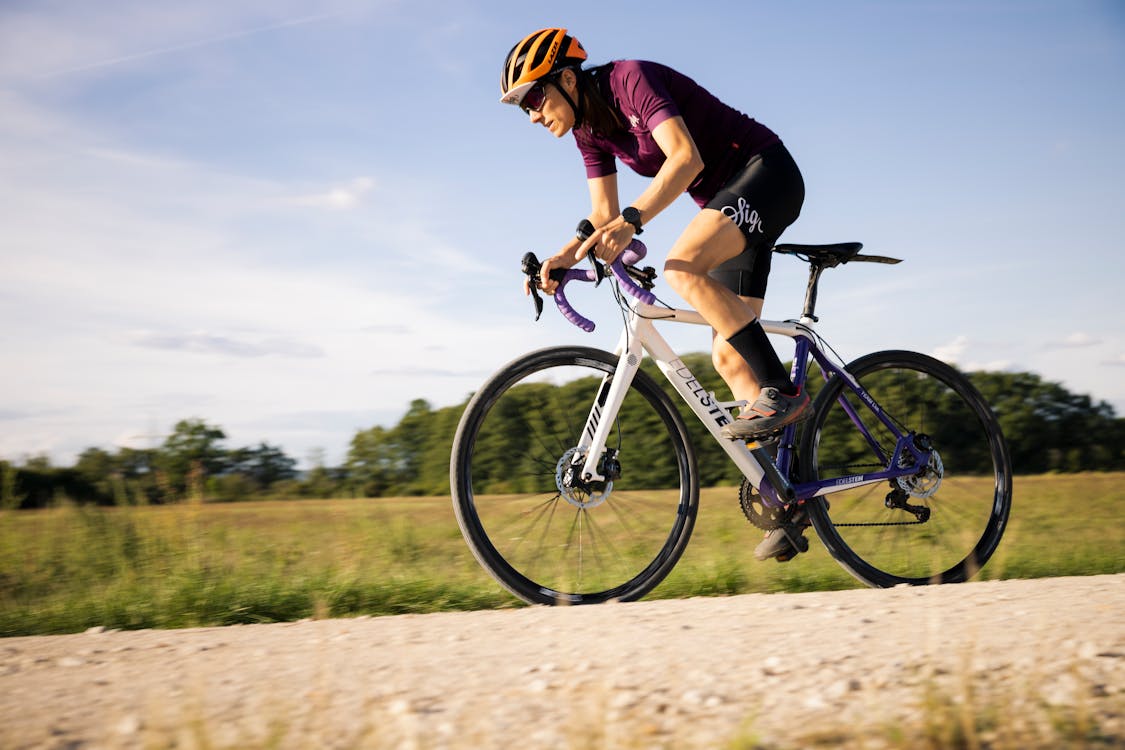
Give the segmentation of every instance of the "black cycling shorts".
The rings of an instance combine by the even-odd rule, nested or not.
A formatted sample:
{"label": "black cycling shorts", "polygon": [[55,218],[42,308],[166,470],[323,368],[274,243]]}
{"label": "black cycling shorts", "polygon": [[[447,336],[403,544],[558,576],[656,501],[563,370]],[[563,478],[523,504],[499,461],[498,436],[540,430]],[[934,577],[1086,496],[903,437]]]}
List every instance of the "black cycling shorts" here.
{"label": "black cycling shorts", "polygon": [[727,183],[705,207],[720,211],[737,224],[747,239],[746,247],[741,254],[719,265],[709,273],[711,277],[741,296],[764,298],[772,259],[772,248],[784,230],[798,218],[803,204],[805,192],[803,179],[797,165],[784,145],[778,143],[751,157],[746,166]]}

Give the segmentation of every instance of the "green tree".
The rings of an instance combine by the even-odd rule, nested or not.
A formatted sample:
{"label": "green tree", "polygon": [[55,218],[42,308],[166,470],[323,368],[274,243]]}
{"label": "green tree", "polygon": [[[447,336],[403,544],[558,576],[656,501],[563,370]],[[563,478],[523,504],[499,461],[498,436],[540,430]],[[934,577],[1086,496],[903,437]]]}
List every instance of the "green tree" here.
{"label": "green tree", "polygon": [[449,495],[449,464],[453,441],[464,406],[451,406],[432,412],[427,425],[427,436],[417,479],[419,493],[426,495]]}
{"label": "green tree", "polygon": [[18,488],[18,469],[8,461],[0,460],[0,510],[18,509],[23,505],[24,497]]}
{"label": "green tree", "polygon": [[430,404],[422,399],[414,399],[407,412],[396,427],[391,433],[392,438],[391,443],[396,465],[397,481],[397,494],[418,495],[426,494],[426,484],[423,474],[424,460],[434,428],[433,422],[434,414]]}
{"label": "green tree", "polygon": [[453,434],[461,409],[451,408],[435,412],[426,400],[416,399],[396,426],[390,429],[377,426],[357,433],[352,441],[346,464],[349,481],[358,493],[368,496],[444,494],[448,487],[448,466]]}
{"label": "green tree", "polygon": [[278,482],[294,478],[296,474],[296,461],[288,456],[278,447],[262,442],[257,447],[236,449],[229,454],[226,470],[230,473],[242,475],[253,483],[253,488],[260,491],[269,489]]}
{"label": "green tree", "polygon": [[157,479],[157,451],[153,449],[136,449],[124,447],[120,449],[114,457],[121,480],[121,487],[115,487],[115,496],[120,496],[124,503],[141,505],[149,503],[156,503],[169,498],[163,498]]}
{"label": "green tree", "polygon": [[75,473],[95,490],[98,502],[113,502],[118,496],[115,490],[115,482],[119,484],[121,477],[116,457],[107,451],[100,448],[92,447],[86,449],[80,454],[74,467]]}
{"label": "green tree", "polygon": [[1087,395],[1073,394],[1058,383],[1045,381],[1037,374],[1025,373],[974,372],[969,375],[997,415],[1011,450],[1015,471],[1022,473],[1118,469],[1125,468],[1123,457],[1122,420],[1117,418],[1111,405],[1105,402],[1095,402]]}
{"label": "green tree", "polygon": [[363,496],[374,497],[385,496],[398,480],[398,466],[395,451],[389,431],[380,426],[375,426],[367,430],[358,432],[352,439],[345,466],[349,482],[357,493]]}
{"label": "green tree", "polygon": [[161,482],[175,499],[186,497],[190,492],[201,492],[208,477],[222,473],[228,465],[228,454],[221,444],[227,437],[221,428],[208,425],[199,418],[179,421],[157,452],[154,466],[161,475]]}

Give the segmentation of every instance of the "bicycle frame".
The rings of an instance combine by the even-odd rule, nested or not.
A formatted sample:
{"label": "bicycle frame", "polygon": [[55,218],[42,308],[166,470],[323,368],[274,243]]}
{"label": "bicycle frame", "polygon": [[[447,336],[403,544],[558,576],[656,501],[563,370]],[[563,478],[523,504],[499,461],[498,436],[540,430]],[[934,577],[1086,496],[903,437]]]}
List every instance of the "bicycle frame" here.
{"label": "bicycle frame", "polygon": [[657,321],[707,326],[708,322],[696,311],[660,307],[636,301],[614,353],[620,359],[607,391],[604,380],[587,419],[578,448],[585,459],[580,473],[586,481],[606,481],[599,469],[607,440],[622,402],[646,352],[652,357],[663,374],[767,504],[775,507],[844,490],[915,474],[930,461],[930,452],[915,445],[914,435],[901,430],[852,376],[825,356],[811,336],[814,319],[806,316],[799,322],[761,321],[765,331],[795,339],[795,353],[792,371],[793,382],[801,387],[805,385],[810,354],[819,365],[825,378],[842,377],[875,417],[896,437],[897,443],[892,455],[887,456],[874,439],[859,413],[841,398],[841,404],[853,423],[887,468],[880,471],[790,485],[787,478],[791,464],[796,425],[789,425],[782,433],[776,466],[763,466],[758,457],[770,462],[768,455],[740,441],[721,437],[721,428],[732,420],[729,408],[746,402],[720,403],[712,392],[707,392],[655,327]]}

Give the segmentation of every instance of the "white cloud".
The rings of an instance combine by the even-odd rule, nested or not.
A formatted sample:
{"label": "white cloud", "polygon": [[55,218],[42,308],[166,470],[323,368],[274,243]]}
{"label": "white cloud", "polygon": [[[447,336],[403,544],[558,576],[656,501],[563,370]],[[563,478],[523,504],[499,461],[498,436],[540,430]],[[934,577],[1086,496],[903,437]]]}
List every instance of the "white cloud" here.
{"label": "white cloud", "polygon": [[957,364],[961,361],[968,346],[969,342],[968,338],[963,335],[959,335],[948,343],[934,348],[931,355],[942,361],[953,364]]}
{"label": "white cloud", "polygon": [[[999,359],[983,360],[975,358],[970,354],[970,350],[974,347],[974,343],[966,335],[959,335],[946,344],[935,347],[932,351],[932,356],[947,363],[952,364],[964,371],[1003,371],[1017,368],[1017,364],[1010,359]],[[977,348],[982,348],[978,343]]]}
{"label": "white cloud", "polygon": [[1087,333],[1083,332],[1075,332],[1060,340],[1047,342],[1044,346],[1048,349],[1070,349],[1091,347],[1101,344],[1102,340],[1094,337]]}
{"label": "white cloud", "polygon": [[1000,359],[1001,360],[981,361],[970,360],[959,366],[965,371],[971,372],[978,371],[987,371],[991,372],[1006,371],[1017,369],[1016,364],[1010,360]]}
{"label": "white cloud", "polygon": [[[195,416],[226,428],[232,446],[270,441],[300,459],[319,445],[338,462],[354,430],[399,417],[412,398],[423,397],[440,406],[458,402],[483,380],[483,371],[532,346],[525,316],[501,317],[487,309],[497,295],[487,291],[471,316],[453,294],[470,268],[479,287],[503,283],[502,274],[482,273],[479,255],[446,242],[409,217],[421,205],[403,185],[381,193],[377,176],[364,176],[318,190],[310,188],[317,176],[282,182],[213,168],[178,156],[137,150],[93,129],[37,107],[10,93],[0,95],[0,158],[7,176],[0,186],[0,319],[19,322],[4,329],[5,368],[0,368],[0,456],[14,457],[45,452],[65,463],[86,447],[167,429],[177,420]],[[293,195],[311,198],[309,206],[352,211],[294,211]],[[524,310],[513,279],[510,298]]]}
{"label": "white cloud", "polygon": [[1121,367],[1125,367],[1125,353],[1123,353],[1107,360],[1103,360],[1101,364],[1109,366]]}
{"label": "white cloud", "polygon": [[338,18],[348,20],[377,10],[386,3],[373,4],[359,0],[321,0],[313,5],[299,0],[241,0],[237,3],[204,1],[187,4],[150,3],[139,0],[108,0],[94,4],[66,4],[64,13],[41,8],[37,13],[0,11],[0,79],[31,81],[89,72],[100,72],[120,66],[148,64],[151,59],[242,40],[248,37]]}
{"label": "white cloud", "polygon": [[238,357],[259,357],[273,355],[289,358],[317,358],[325,356],[322,347],[284,338],[269,338],[259,341],[237,339],[201,331],[186,333],[160,333],[152,331],[137,331],[127,334],[126,339],[133,345],[147,348]]}
{"label": "white cloud", "polygon": [[343,185],[333,187],[324,192],[295,198],[291,201],[297,205],[336,210],[350,210],[359,206],[363,197],[375,187],[375,181],[369,177],[358,177]]}

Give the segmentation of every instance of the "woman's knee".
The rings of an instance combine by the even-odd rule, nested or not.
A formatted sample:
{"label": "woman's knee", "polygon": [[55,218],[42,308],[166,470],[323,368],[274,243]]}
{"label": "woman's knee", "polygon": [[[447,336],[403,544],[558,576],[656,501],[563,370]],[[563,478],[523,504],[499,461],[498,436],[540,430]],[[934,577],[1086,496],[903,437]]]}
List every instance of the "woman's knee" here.
{"label": "woman's knee", "polygon": [[707,270],[695,263],[681,258],[669,257],[666,261],[664,267],[664,274],[665,280],[675,291],[683,296],[692,289],[704,283]]}

